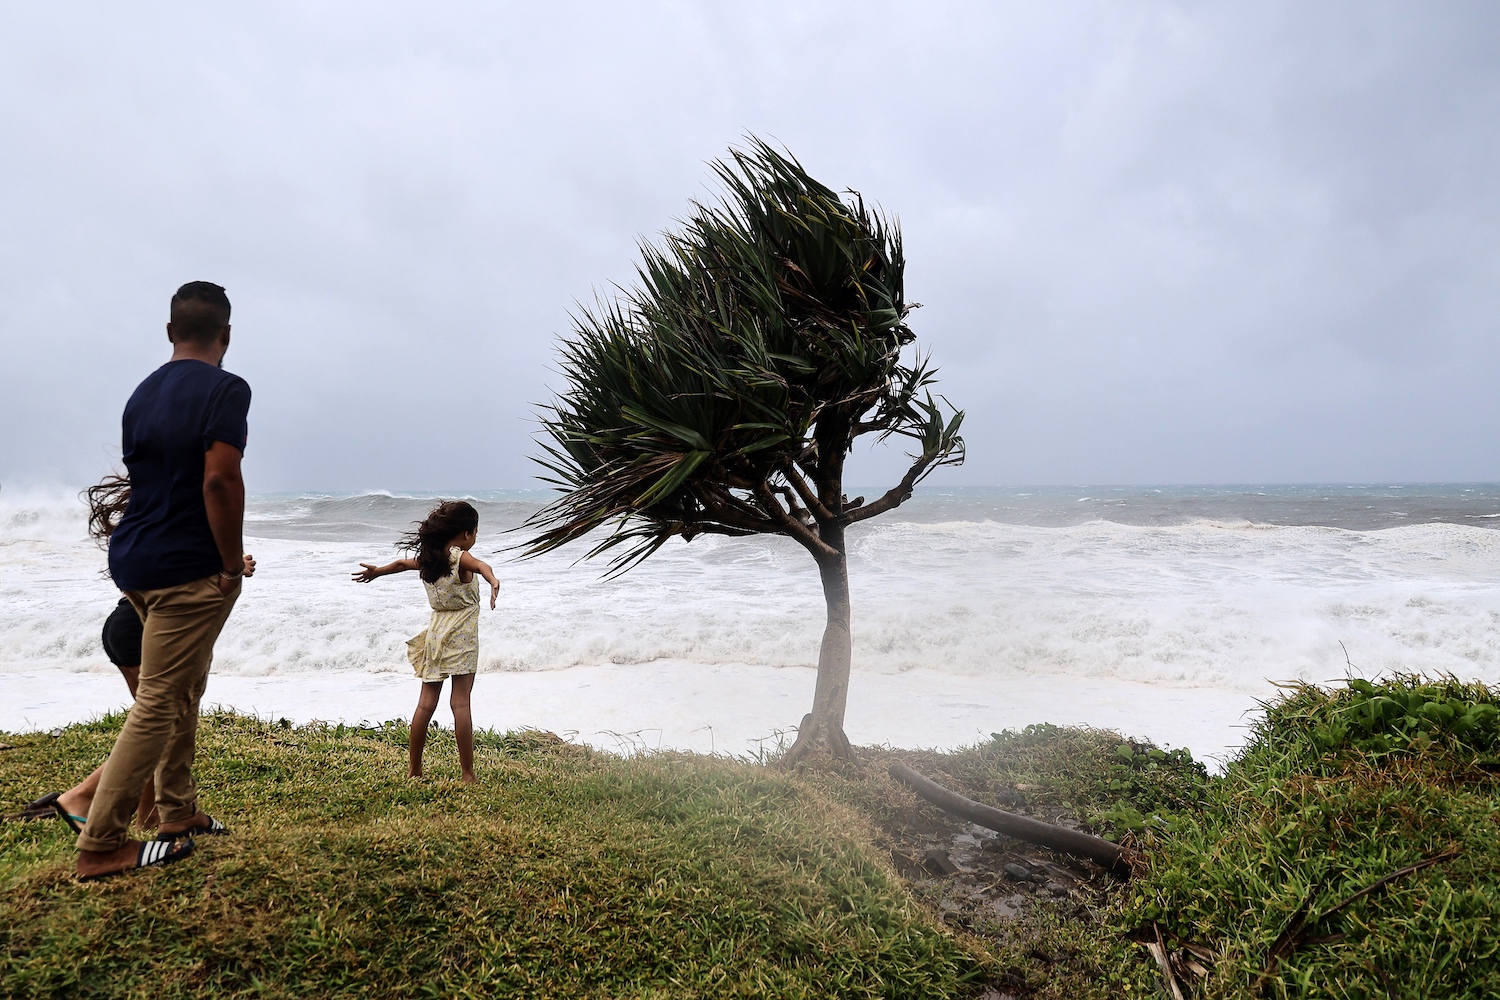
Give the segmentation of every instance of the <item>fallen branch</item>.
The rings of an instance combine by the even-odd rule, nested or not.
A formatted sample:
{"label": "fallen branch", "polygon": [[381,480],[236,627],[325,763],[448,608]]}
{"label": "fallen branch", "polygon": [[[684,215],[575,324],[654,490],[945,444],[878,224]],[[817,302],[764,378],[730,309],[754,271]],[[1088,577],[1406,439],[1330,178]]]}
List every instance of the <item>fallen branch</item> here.
{"label": "fallen branch", "polygon": [[[1156,962],[1163,976],[1162,989],[1176,1000],[1185,996],[1184,990],[1191,991],[1194,983],[1208,978],[1211,973],[1210,966],[1221,957],[1210,948],[1184,940],[1156,921],[1152,921],[1126,933],[1126,938],[1145,946]],[[1168,941],[1175,942],[1175,949]]]}
{"label": "fallen branch", "polygon": [[1147,949],[1156,961],[1172,1000],[1185,1000],[1178,978],[1171,963],[1168,949],[1159,924],[1153,922],[1152,926],[1154,933],[1153,940],[1145,942]]}
{"label": "fallen branch", "polygon": [[1277,973],[1281,962],[1304,944],[1337,939],[1342,935],[1332,935],[1325,938],[1313,938],[1308,935],[1319,921],[1326,919],[1360,898],[1374,892],[1395,880],[1430,866],[1450,860],[1458,855],[1459,851],[1450,850],[1398,869],[1353,893],[1315,918],[1307,919],[1320,886],[1314,885],[1305,900],[1294,913],[1285,928],[1272,945],[1256,984],[1262,990]]}
{"label": "fallen branch", "polygon": [[1460,853],[1456,848],[1414,863],[1391,873],[1357,891],[1325,912],[1320,919],[1330,916],[1356,900],[1381,888],[1390,882],[1427,867],[1453,859]]}
{"label": "fallen branch", "polygon": [[1115,843],[1077,831],[1054,825],[985,805],[950,790],[901,764],[891,764],[889,774],[910,787],[922,797],[948,812],[1011,837],[1046,847],[1067,854],[1088,859],[1117,874],[1127,877],[1132,873],[1125,849]]}

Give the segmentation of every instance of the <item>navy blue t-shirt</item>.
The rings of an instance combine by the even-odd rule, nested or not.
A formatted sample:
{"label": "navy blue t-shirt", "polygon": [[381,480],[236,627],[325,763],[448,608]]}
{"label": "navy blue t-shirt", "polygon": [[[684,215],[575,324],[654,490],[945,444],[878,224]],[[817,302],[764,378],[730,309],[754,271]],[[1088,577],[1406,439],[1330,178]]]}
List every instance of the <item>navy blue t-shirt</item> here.
{"label": "navy blue t-shirt", "polygon": [[178,360],[163,365],[140,384],[126,405],[122,423],[123,460],[131,483],[130,502],[109,543],[109,569],[114,582],[121,590],[150,590],[171,587],[212,576],[224,568],[209,526],[203,497],[204,453],[217,440],[245,450],[251,389],[243,379],[199,360]]}

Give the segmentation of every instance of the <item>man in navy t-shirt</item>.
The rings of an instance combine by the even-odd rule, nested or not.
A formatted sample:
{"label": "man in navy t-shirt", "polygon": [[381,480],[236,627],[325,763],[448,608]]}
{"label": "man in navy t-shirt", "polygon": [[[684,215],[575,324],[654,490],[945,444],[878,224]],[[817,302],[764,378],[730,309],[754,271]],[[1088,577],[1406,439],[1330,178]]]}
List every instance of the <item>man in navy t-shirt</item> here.
{"label": "man in navy t-shirt", "polygon": [[222,555],[209,521],[204,492],[205,457],[216,445],[244,453],[251,391],[245,380],[198,359],[180,359],[167,363],[142,382],[126,405],[123,420],[123,458],[132,484],[128,510],[109,542],[109,565],[112,578],[121,590],[154,590],[202,579],[219,571],[230,552]]}
{"label": "man in navy t-shirt", "polygon": [[[207,282],[189,282],[173,296],[167,332],[174,351],[171,360],[145,379],[126,404],[122,425],[123,458],[131,484],[130,502],[109,544],[109,572],[143,621],[141,663],[135,703],[106,763],[78,842],[78,876],[93,878],[180,859],[192,851],[194,834],[227,833],[225,826],[201,810],[191,772],[198,714],[215,642],[239,594],[242,577],[254,574],[254,561],[242,551],[244,488],[240,472],[251,393],[246,381],[220,368],[230,340],[230,305],[223,287]],[[130,842],[125,833],[143,785],[155,773],[159,831],[158,842]]]}

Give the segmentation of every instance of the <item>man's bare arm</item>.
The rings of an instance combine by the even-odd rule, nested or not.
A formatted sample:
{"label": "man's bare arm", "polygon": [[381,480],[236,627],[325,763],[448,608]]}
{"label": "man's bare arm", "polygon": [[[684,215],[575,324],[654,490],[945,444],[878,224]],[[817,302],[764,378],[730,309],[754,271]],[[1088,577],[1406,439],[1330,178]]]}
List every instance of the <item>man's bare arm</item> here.
{"label": "man's bare arm", "polygon": [[[242,453],[235,446],[216,440],[205,452],[203,494],[208,523],[220,555],[224,572],[237,576],[245,570],[243,544],[243,525],[245,494],[241,470]],[[219,583],[221,592],[228,593],[235,583],[221,577]]]}

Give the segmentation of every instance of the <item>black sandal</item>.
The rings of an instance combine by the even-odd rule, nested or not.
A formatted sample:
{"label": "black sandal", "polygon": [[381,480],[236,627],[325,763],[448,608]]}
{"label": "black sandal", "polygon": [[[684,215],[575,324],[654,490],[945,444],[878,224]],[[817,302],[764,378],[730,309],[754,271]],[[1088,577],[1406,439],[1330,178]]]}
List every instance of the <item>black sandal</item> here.
{"label": "black sandal", "polygon": [[191,854],[195,848],[194,842],[189,838],[185,843],[164,843],[156,841],[147,841],[139,842],[136,864],[122,869],[90,875],[83,875],[76,877],[79,882],[94,881],[122,874],[142,868],[166,866],[181,860]]}
{"label": "black sandal", "polygon": [[4,816],[4,822],[26,822],[51,818],[54,814],[52,803],[58,799],[60,792],[52,792],[27,804],[21,811]]}
{"label": "black sandal", "polygon": [[220,836],[229,834],[229,828],[216,819],[210,816],[208,825],[191,827],[183,830],[169,833],[160,831],[155,839],[159,842],[169,842],[201,835],[211,835]]}
{"label": "black sandal", "polygon": [[69,813],[66,808],[62,806],[59,800],[53,799],[50,804],[52,810],[58,817],[76,833],[82,834],[87,820],[87,816],[79,816]]}

